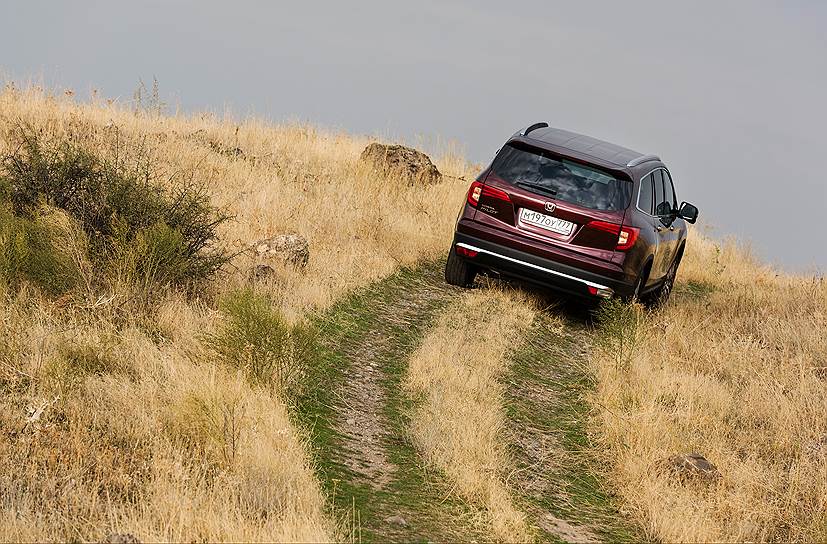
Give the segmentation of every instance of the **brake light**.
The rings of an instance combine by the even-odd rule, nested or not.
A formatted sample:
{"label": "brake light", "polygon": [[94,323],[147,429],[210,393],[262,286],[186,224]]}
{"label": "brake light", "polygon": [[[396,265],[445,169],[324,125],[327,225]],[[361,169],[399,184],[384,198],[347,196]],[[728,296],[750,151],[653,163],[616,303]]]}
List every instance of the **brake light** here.
{"label": "brake light", "polygon": [[624,251],[631,248],[637,240],[640,230],[634,227],[629,227],[602,221],[593,221],[588,223],[588,227],[607,232],[618,236],[615,250]]}
{"label": "brake light", "polygon": [[475,180],[471,185],[468,192],[467,199],[468,203],[473,206],[476,207],[479,203],[481,196],[485,196],[504,201],[510,202],[510,197],[506,192],[494,187],[485,185]]}
{"label": "brake light", "polygon": [[469,204],[475,207],[478,205],[482,190],[483,185],[479,182],[475,181],[471,185],[468,192],[467,199]]}

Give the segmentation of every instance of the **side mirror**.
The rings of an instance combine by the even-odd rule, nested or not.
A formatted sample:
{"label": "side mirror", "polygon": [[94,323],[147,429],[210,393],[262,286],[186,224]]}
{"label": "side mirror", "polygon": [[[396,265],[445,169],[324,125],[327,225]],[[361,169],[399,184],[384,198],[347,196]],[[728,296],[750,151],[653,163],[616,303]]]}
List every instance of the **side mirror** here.
{"label": "side mirror", "polygon": [[697,220],[699,212],[697,207],[687,202],[682,202],[677,215],[689,223],[694,224]]}

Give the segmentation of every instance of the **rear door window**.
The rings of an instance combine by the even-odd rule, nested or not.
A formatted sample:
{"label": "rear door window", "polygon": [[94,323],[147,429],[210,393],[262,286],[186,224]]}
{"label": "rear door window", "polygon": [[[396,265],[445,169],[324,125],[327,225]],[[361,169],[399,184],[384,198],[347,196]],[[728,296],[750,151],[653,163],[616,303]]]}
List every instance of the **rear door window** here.
{"label": "rear door window", "polygon": [[661,215],[658,213],[662,203],[664,202],[664,194],[663,187],[662,178],[660,174],[660,170],[657,170],[651,174],[654,182],[654,201],[655,211],[654,215]]}
{"label": "rear door window", "polygon": [[653,214],[653,176],[650,174],[641,180],[638,205],[639,209],[649,214]]}
{"label": "rear door window", "polygon": [[493,174],[505,181],[535,193],[595,210],[624,210],[631,200],[632,183],[628,180],[620,179],[600,169],[563,158],[558,158],[543,150],[516,144],[507,144],[498,154],[492,165]]}
{"label": "rear door window", "polygon": [[662,169],[662,175],[664,179],[664,185],[665,189],[671,196],[671,200],[673,209],[677,209],[678,205],[677,197],[674,189],[674,185],[672,182],[670,174],[666,171]]}

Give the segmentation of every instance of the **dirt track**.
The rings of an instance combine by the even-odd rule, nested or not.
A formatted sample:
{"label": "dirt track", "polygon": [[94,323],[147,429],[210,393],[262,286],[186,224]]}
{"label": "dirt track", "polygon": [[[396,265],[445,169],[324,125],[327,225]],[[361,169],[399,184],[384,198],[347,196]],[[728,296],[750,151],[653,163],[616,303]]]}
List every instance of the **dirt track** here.
{"label": "dirt track", "polygon": [[[326,346],[314,378],[322,387],[302,401],[315,448],[320,475],[334,498],[334,506],[354,538],[366,540],[488,540],[478,512],[458,498],[439,472],[427,466],[408,438],[408,416],[413,401],[402,394],[401,383],[409,358],[440,311],[464,291],[446,285],[442,277],[442,263],[431,263],[416,269],[405,270],[348,298],[319,319]],[[526,512],[540,539],[578,542],[631,538],[596,477],[588,472],[590,460],[579,451],[586,439],[582,422],[585,413],[579,388],[582,370],[571,363],[582,358],[588,346],[573,340],[590,334],[586,322],[567,316],[567,333],[551,326],[551,320],[541,318],[526,334],[525,346],[513,355],[512,371],[508,376],[509,443],[516,463],[510,480],[519,506]]]}

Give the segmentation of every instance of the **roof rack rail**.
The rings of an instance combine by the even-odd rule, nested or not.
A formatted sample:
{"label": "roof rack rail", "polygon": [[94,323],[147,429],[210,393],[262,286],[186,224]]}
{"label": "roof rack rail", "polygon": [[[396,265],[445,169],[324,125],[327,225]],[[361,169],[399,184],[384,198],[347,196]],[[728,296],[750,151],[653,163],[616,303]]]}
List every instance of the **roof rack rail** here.
{"label": "roof rack rail", "polygon": [[529,126],[524,130],[523,130],[521,135],[524,136],[528,135],[531,131],[541,128],[546,128],[549,126],[548,123],[544,122],[539,122]]}
{"label": "roof rack rail", "polygon": [[655,155],[649,154],[647,155],[642,155],[636,158],[631,160],[627,163],[627,167],[634,167],[646,162],[655,161],[661,161],[660,157]]}

